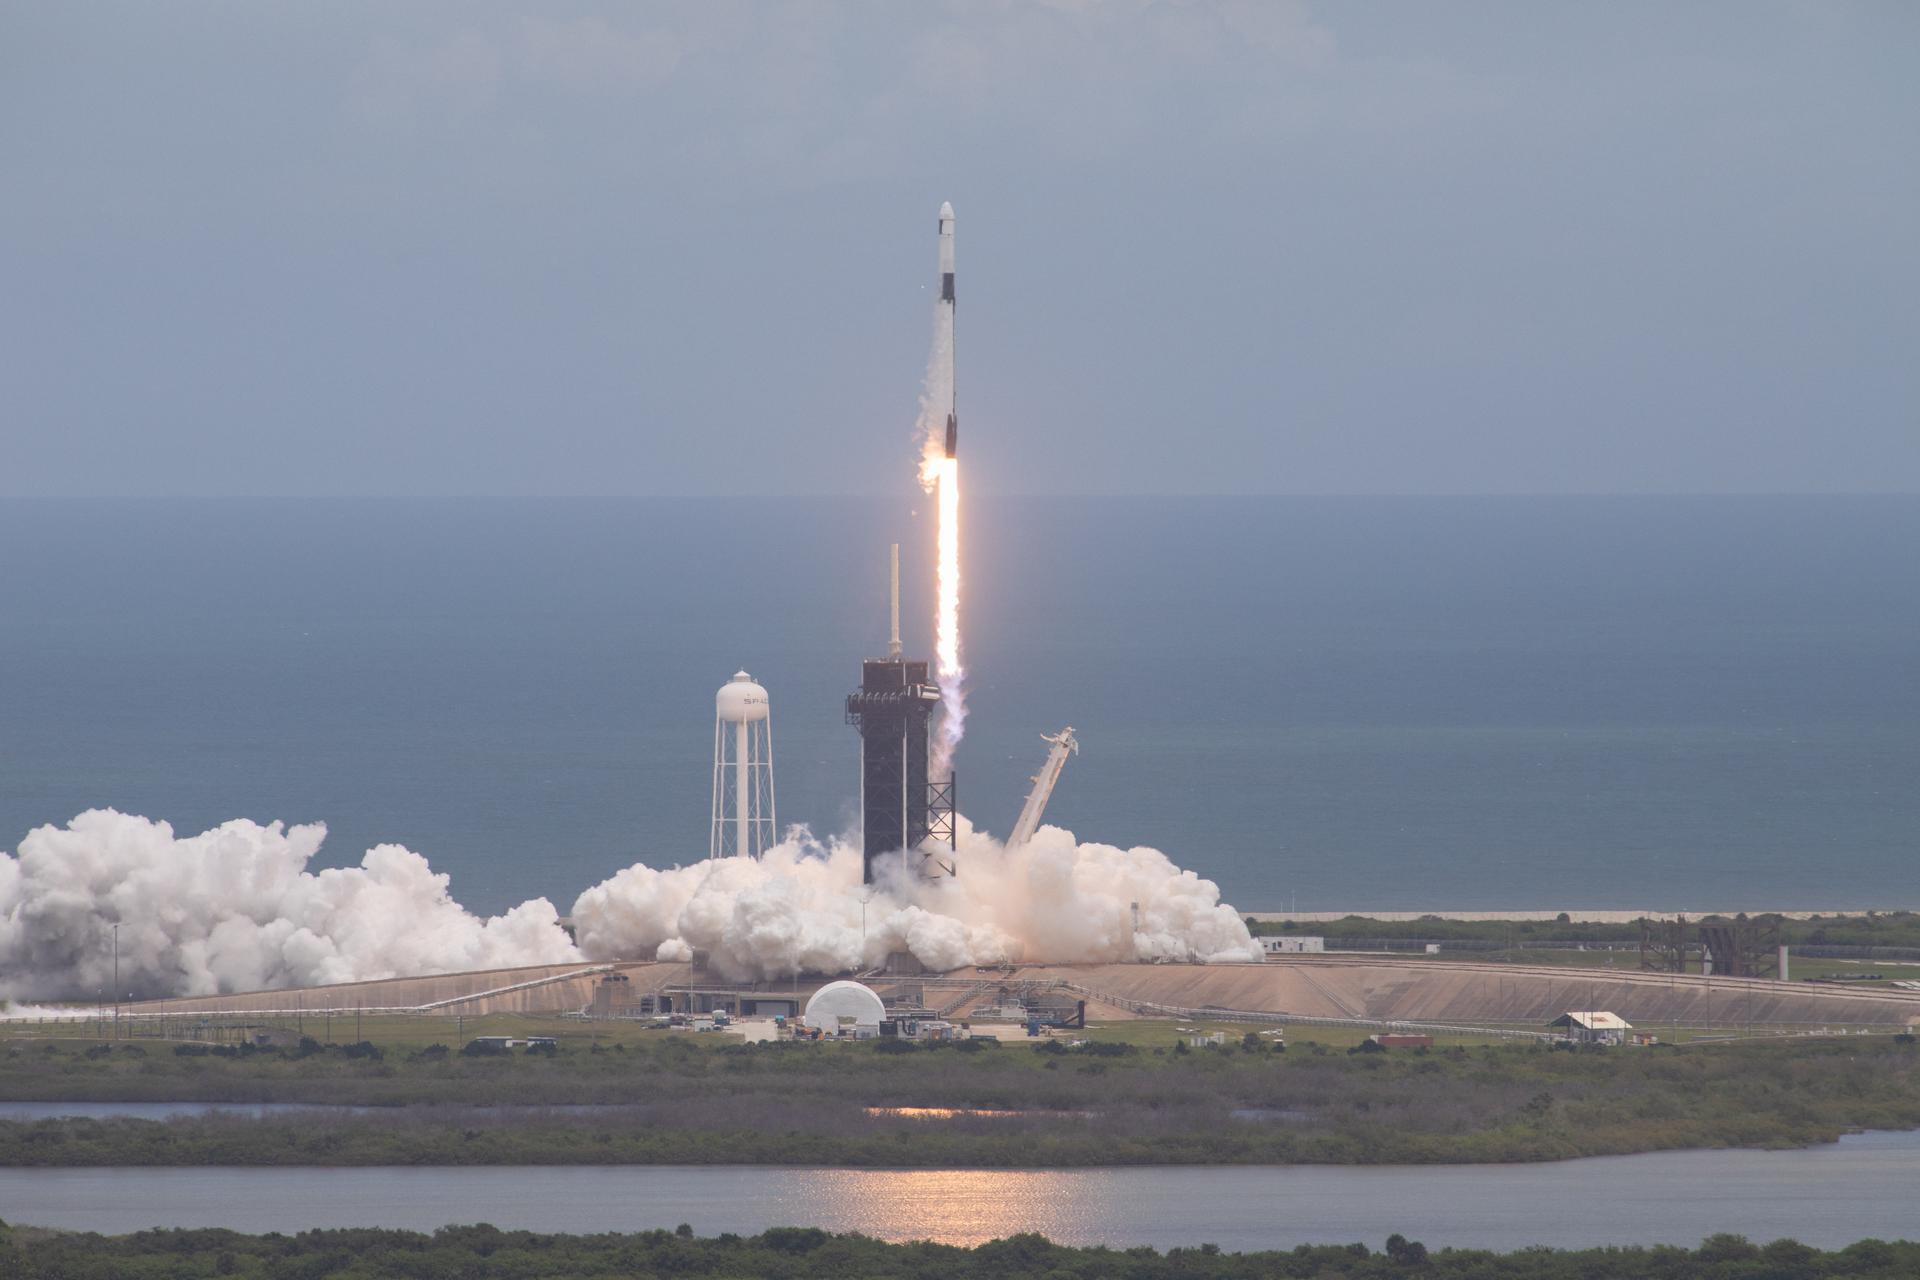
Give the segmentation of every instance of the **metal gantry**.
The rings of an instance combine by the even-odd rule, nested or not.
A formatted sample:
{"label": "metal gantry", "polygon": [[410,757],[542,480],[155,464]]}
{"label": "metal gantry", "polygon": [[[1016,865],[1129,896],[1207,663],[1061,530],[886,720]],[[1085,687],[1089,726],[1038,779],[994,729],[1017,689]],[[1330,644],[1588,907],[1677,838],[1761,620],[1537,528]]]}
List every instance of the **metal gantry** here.
{"label": "metal gantry", "polygon": [[1068,755],[1078,753],[1079,745],[1070,725],[1056,735],[1042,735],[1042,741],[1049,743],[1049,751],[1041,769],[1032,779],[1032,785],[1021,812],[1007,840],[1007,848],[1013,849],[1030,842],[1042,821],[1047,804],[1064,768]]}

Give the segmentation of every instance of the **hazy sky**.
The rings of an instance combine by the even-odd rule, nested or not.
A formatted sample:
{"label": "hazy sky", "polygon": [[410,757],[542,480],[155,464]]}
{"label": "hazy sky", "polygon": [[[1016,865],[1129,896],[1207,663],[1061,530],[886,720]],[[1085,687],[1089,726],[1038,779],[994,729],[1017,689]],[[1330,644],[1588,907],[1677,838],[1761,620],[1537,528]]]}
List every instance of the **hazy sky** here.
{"label": "hazy sky", "polygon": [[928,333],[938,203],[958,207],[962,455],[976,489],[1027,492],[1920,491],[1920,3],[1739,0],[1726,3],[813,3],[58,3],[0,0],[0,494],[647,494],[880,492],[905,488]]}

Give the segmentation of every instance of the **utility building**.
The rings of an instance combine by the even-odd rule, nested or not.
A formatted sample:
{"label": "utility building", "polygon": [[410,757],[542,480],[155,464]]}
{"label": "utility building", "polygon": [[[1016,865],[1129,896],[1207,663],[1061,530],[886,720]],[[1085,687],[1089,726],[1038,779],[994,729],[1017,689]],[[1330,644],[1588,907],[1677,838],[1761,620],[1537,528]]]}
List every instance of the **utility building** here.
{"label": "utility building", "polygon": [[1550,1028],[1563,1031],[1567,1038],[1578,1043],[1623,1044],[1632,1026],[1615,1013],[1603,1011],[1568,1011],[1549,1024]]}
{"label": "utility building", "polygon": [[1265,954],[1321,953],[1326,950],[1324,937],[1316,936],[1286,935],[1265,935],[1258,938]]}

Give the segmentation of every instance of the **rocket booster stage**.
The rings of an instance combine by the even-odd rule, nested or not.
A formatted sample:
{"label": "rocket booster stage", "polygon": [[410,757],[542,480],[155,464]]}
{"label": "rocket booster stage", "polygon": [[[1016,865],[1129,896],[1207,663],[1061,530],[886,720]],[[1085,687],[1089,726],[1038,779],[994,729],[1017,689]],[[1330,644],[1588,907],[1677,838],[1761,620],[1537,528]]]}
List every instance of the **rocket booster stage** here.
{"label": "rocket booster stage", "polygon": [[943,203],[938,214],[938,248],[941,285],[940,307],[946,312],[943,318],[949,338],[945,387],[948,394],[944,457],[951,459],[956,457],[957,439],[957,396],[954,389],[952,336],[956,298],[955,269],[954,212],[951,203]]}
{"label": "rocket booster stage", "polygon": [[963,735],[965,712],[960,617],[961,566],[957,399],[955,393],[955,218],[951,204],[941,204],[938,218],[939,296],[934,309],[933,339],[917,424],[920,446],[920,482],[927,493],[936,497],[938,531],[936,565],[935,653],[940,710],[928,765],[930,782],[948,787],[950,796],[953,753]]}

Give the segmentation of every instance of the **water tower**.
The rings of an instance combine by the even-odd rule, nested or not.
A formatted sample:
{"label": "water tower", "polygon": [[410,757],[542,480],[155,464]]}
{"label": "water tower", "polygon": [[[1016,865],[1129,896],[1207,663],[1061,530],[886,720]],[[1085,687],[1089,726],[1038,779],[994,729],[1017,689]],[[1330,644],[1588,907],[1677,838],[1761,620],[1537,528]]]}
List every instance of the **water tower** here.
{"label": "water tower", "polygon": [[710,857],[760,856],[777,841],[775,814],[769,695],[746,671],[739,671],[717,691]]}

